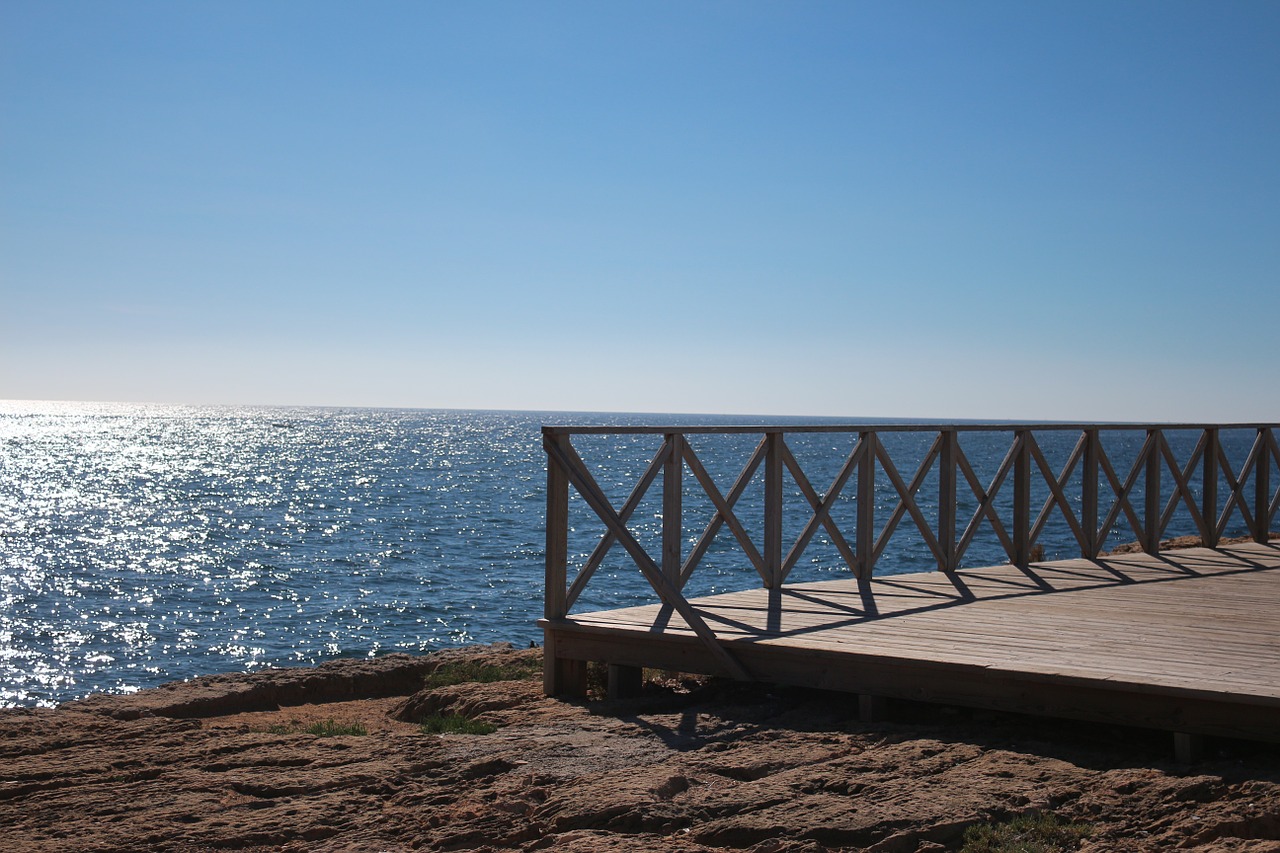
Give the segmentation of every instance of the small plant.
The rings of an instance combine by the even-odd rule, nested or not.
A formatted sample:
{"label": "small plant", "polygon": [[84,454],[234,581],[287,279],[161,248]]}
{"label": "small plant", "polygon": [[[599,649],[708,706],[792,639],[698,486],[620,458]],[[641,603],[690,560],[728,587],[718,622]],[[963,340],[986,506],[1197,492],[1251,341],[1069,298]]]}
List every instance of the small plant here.
{"label": "small plant", "polygon": [[304,729],[306,733],[320,737],[345,736],[364,736],[368,734],[366,727],[359,723],[339,723],[332,719],[326,721],[313,723]]}
{"label": "small plant", "polygon": [[435,714],[422,719],[420,726],[421,732],[425,734],[439,734],[448,733],[482,735],[490,734],[497,730],[496,726],[486,722],[474,720],[455,714],[442,715]]}
{"label": "small plant", "polygon": [[1087,824],[1065,823],[1052,813],[1019,815],[1005,822],[982,824],[969,827],[964,833],[961,853],[1059,853],[1077,849],[1080,840],[1088,836],[1092,828]]}
{"label": "small plant", "polygon": [[525,680],[541,674],[542,663],[538,660],[525,659],[502,664],[484,663],[467,660],[462,660],[445,664],[424,677],[423,688],[431,688],[464,683],[489,683],[502,681]]}
{"label": "small plant", "polygon": [[340,723],[332,719],[320,722],[315,722],[303,728],[297,721],[286,724],[272,724],[265,729],[266,733],[281,735],[286,734],[305,733],[320,737],[347,736],[366,736],[368,732],[366,727],[359,723]]}

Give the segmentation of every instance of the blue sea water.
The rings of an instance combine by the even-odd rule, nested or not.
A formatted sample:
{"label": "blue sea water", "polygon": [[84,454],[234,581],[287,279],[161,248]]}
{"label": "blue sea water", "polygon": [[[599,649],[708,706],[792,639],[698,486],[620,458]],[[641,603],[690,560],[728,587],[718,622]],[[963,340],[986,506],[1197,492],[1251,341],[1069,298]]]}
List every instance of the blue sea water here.
{"label": "blue sea water", "polygon": [[[539,430],[544,423],[748,423],[745,418],[360,409],[186,407],[152,405],[0,402],[0,706],[49,705],[97,691],[128,692],[193,675],[502,640],[524,645],[541,638],[535,624],[542,611],[546,463]],[[574,441],[615,503],[620,506],[662,439],[654,436],[582,436]],[[654,596],[630,559],[617,547],[583,594],[577,611],[651,601]],[[725,528],[689,585],[690,594],[746,588],[759,581]],[[818,492],[824,491],[852,445],[847,434],[787,437]],[[692,439],[723,492],[749,454],[756,437]],[[907,520],[876,573],[932,569],[932,557]],[[848,570],[828,537],[816,536],[792,578],[833,578]],[[603,532],[579,499],[571,510],[571,556],[580,566]],[[631,526],[653,555],[661,528],[660,482],[633,516]],[[1008,448],[1008,438],[966,437],[965,451],[980,471],[991,472]],[[695,542],[712,510],[689,477],[684,525],[687,541]],[[1075,541],[1060,520],[1041,536],[1049,556],[1071,556]],[[971,566],[1004,559],[994,536],[979,539],[966,560]],[[893,436],[895,461],[922,455],[921,435]],[[793,537],[807,519],[807,503],[792,499],[786,530]],[[745,521],[762,513],[759,490],[748,490],[738,506]],[[880,483],[876,503],[886,515],[898,499],[887,481]],[[1061,446],[1045,446],[1059,465],[1077,436],[1064,433]],[[920,503],[928,511],[932,484],[926,479]],[[1117,460],[1136,448],[1113,448]]]}

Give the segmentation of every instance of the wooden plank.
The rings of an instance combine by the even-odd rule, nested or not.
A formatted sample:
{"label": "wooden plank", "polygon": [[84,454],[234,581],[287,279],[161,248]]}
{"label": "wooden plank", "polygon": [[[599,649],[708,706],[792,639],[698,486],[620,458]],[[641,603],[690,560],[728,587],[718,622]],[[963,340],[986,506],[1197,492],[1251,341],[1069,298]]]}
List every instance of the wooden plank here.
{"label": "wooden plank", "polygon": [[1155,426],[1167,430],[1201,430],[1212,427],[1237,430],[1275,428],[1279,424],[1251,422],[1225,423],[1168,423],[1156,425],[1143,424],[1035,422],[1025,423],[975,423],[939,425],[927,423],[871,424],[852,422],[846,424],[736,425],[680,424],[655,425],[542,425],[542,434],[551,436],[604,434],[627,435],[662,434],[673,432],[696,434],[841,433],[882,432],[935,432],[942,428],[975,433],[1032,430],[1043,432],[1103,429],[1113,432],[1139,432]]}

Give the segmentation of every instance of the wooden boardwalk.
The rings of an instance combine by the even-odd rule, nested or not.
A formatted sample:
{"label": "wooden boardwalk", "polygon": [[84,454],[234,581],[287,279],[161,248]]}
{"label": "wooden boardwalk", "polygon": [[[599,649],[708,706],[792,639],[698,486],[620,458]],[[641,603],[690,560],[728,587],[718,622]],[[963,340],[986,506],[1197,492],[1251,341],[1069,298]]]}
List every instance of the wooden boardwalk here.
{"label": "wooden boardwalk", "polygon": [[[1136,725],[1192,735],[1207,734],[1280,741],[1280,541],[1205,548],[972,569],[807,583],[687,599],[723,648],[751,679],[848,691],[868,697],[894,697]],[[542,619],[550,658],[571,669],[577,661],[607,661],[622,673],[642,666],[727,675],[725,661],[670,605],[655,605]]]}

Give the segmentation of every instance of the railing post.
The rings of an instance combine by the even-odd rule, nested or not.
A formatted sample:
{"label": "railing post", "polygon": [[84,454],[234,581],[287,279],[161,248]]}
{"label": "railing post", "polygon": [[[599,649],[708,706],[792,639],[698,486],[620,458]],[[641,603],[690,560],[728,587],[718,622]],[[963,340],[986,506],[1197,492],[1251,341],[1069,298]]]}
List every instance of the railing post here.
{"label": "railing post", "polygon": [[1205,448],[1202,463],[1202,501],[1201,512],[1205,525],[1205,536],[1202,544],[1211,548],[1216,548],[1219,540],[1217,487],[1219,474],[1218,459],[1220,437],[1218,428],[1207,428],[1205,432]]}
{"label": "railing post", "polygon": [[[547,468],[546,540],[545,571],[544,616],[549,621],[563,620],[568,614],[567,593],[568,521],[569,480],[566,474],[548,454]],[[563,695],[584,695],[586,687],[586,667],[583,661],[558,658],[556,651],[555,628],[549,627],[544,630],[544,693],[549,696]],[[544,432],[544,444],[554,444],[566,450],[570,443],[568,435],[549,435]]]}
{"label": "railing post", "polygon": [[857,496],[857,524],[855,548],[857,561],[856,572],[858,579],[869,580],[873,575],[875,528],[875,469],[878,439],[877,433],[870,431],[860,432],[859,440],[865,448],[862,460],[859,464]]}
{"label": "railing post", "polygon": [[[545,580],[544,617],[549,620],[563,619],[567,614],[567,554],[569,482],[565,473],[555,461],[548,456],[547,468]],[[547,436],[545,440],[563,446],[569,439],[563,435]]]}
{"label": "railing post", "polygon": [[1086,534],[1086,552],[1081,555],[1087,559],[1096,559],[1102,549],[1102,544],[1099,540],[1098,518],[1099,494],[1100,434],[1098,429],[1085,429],[1085,440],[1084,465],[1082,473],[1082,493],[1081,522]]}
{"label": "railing post", "polygon": [[1144,552],[1150,554],[1158,554],[1161,534],[1160,523],[1162,503],[1160,484],[1160,460],[1159,445],[1161,434],[1159,429],[1147,429],[1147,456],[1145,462],[1145,481],[1143,547]]}
{"label": "railing post", "polygon": [[1271,489],[1270,488],[1270,473],[1271,461],[1270,442],[1272,430],[1267,427],[1259,427],[1257,439],[1260,449],[1254,471],[1255,479],[1255,502],[1253,539],[1259,543],[1266,544],[1269,538]]}
{"label": "railing post", "polygon": [[783,462],[782,447],[783,435],[778,432],[766,433],[764,513],[764,558],[768,588],[775,589],[780,586],[782,574],[782,509],[783,497],[782,478]]}
{"label": "railing post", "polygon": [[1026,430],[1017,430],[1015,434],[1014,489],[1013,523],[1014,529],[1013,537],[1015,554],[1014,564],[1024,568],[1030,565],[1031,489],[1031,452]]}
{"label": "railing post", "polygon": [[684,435],[670,432],[666,437],[668,452],[663,473],[662,572],[675,588],[680,589],[683,529],[682,520],[682,484]]}
{"label": "railing post", "polygon": [[942,440],[940,450],[939,473],[938,535],[939,545],[944,559],[939,563],[939,569],[946,572],[953,572],[958,568],[956,554],[956,484],[958,437],[956,429],[944,429],[941,433]]}

